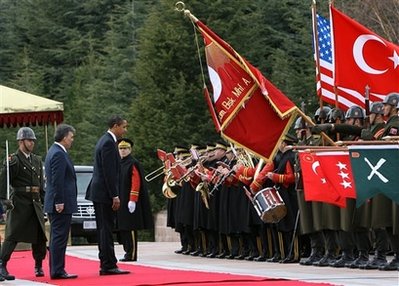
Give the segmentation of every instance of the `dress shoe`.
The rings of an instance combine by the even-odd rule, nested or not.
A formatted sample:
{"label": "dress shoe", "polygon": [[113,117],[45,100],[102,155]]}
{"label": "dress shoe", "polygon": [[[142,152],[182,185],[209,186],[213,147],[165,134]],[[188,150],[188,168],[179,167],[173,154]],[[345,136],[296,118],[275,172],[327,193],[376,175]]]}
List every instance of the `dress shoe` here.
{"label": "dress shoe", "polygon": [[0,282],[5,281],[5,277],[4,279],[0,274]]}
{"label": "dress shoe", "polygon": [[0,262],[0,276],[4,278],[6,280],[15,280],[15,276],[9,274],[9,273],[3,261],[1,264]]}
{"label": "dress shoe", "polygon": [[223,252],[221,253],[217,255],[216,254],[216,258],[222,259],[227,257],[225,256],[229,255],[225,252]]}
{"label": "dress shoe", "polygon": [[234,258],[238,255],[231,254],[229,255],[228,255],[224,258],[229,259],[236,259]]}
{"label": "dress shoe", "polygon": [[125,257],[120,259],[119,260],[119,261],[124,262],[129,262],[136,261],[131,258]]}
{"label": "dress shoe", "polygon": [[212,253],[207,254],[206,257],[209,258],[216,258],[216,253],[210,252]]}
{"label": "dress shoe", "polygon": [[234,259],[239,260],[244,260],[246,256],[244,255],[237,255],[239,256],[234,257]]}
{"label": "dress shoe", "polygon": [[275,255],[271,258],[267,259],[267,262],[273,262],[275,263],[280,261],[281,260],[281,256],[279,255]]}
{"label": "dress shoe", "polygon": [[43,267],[35,267],[35,268],[34,272],[36,277],[42,277],[44,276],[44,272],[42,268]]}
{"label": "dress shoe", "polygon": [[292,256],[289,256],[285,258],[284,259],[279,261],[281,263],[285,264],[294,263],[298,263],[299,261],[299,259],[297,259]]}
{"label": "dress shoe", "polygon": [[191,256],[199,256],[200,253],[203,253],[201,251],[197,250],[190,253]]}
{"label": "dress shoe", "polygon": [[73,279],[78,277],[79,276],[75,274],[61,273],[63,274],[58,274],[51,276],[51,279]]}
{"label": "dress shoe", "polygon": [[174,253],[179,254],[181,254],[185,251],[187,250],[182,248],[181,249],[175,250]]}
{"label": "dress shoe", "polygon": [[247,261],[252,261],[258,256],[249,255],[250,256],[247,256],[243,259]]}
{"label": "dress shoe", "polygon": [[254,257],[254,261],[259,262],[265,262],[266,260],[267,259],[263,256],[259,256],[255,258]]}
{"label": "dress shoe", "polygon": [[187,255],[188,255],[193,251],[188,249],[184,251],[180,254]]}
{"label": "dress shoe", "polygon": [[102,275],[114,275],[129,274],[130,272],[131,271],[123,270],[122,270],[118,268],[113,268],[111,269],[100,269],[99,274]]}

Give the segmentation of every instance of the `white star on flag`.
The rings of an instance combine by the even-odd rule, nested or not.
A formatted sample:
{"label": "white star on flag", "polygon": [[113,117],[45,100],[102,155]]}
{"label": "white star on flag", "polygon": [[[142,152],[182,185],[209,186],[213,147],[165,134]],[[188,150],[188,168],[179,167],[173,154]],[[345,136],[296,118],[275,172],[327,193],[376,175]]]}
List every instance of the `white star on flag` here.
{"label": "white star on flag", "polygon": [[348,182],[344,180],[342,183],[340,183],[344,188],[344,189],[348,188],[352,188],[351,183],[352,182]]}
{"label": "white star on flag", "polygon": [[338,166],[340,170],[345,169],[347,170],[347,165],[342,163],[343,162],[337,161],[339,162],[335,165]]}
{"label": "white star on flag", "polygon": [[340,175],[342,179],[349,179],[349,174],[342,171],[338,173],[339,177]]}

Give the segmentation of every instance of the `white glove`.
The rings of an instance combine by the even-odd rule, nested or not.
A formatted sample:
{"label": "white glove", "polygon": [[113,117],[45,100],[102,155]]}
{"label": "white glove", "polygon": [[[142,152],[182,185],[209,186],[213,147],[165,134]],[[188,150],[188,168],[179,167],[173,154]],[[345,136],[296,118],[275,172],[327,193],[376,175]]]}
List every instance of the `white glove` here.
{"label": "white glove", "polygon": [[136,202],[132,201],[129,201],[128,204],[128,208],[130,213],[133,213],[135,211],[136,207]]}

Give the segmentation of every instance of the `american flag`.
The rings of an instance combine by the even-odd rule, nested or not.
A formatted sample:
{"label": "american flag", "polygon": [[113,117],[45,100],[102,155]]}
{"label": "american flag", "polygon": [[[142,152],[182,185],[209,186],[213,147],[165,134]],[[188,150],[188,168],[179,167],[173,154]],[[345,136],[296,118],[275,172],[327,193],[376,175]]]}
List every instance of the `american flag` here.
{"label": "american flag", "polygon": [[[312,25],[318,29],[313,31],[314,47],[315,52],[314,56],[316,64],[316,70],[317,92],[318,96],[324,101],[333,105],[336,103],[336,97],[334,91],[334,68],[332,46],[330,21],[318,14],[313,13],[316,17],[316,25]],[[338,106],[342,109],[346,110],[355,103],[340,94],[337,96]],[[314,16],[312,21],[315,21]],[[316,46],[319,49],[316,51]]]}

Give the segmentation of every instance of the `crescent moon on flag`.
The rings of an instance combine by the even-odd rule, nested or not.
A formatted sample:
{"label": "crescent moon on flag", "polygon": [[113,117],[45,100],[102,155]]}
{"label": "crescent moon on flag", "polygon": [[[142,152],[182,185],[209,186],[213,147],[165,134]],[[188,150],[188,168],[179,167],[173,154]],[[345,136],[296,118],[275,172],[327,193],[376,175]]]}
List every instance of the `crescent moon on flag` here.
{"label": "crescent moon on flag", "polygon": [[317,169],[320,165],[319,161],[315,161],[312,165],[312,169],[315,174],[318,175],[316,168]]}
{"label": "crescent moon on flag", "polygon": [[208,65],[208,71],[210,79],[213,89],[213,94],[214,102],[216,103],[219,98],[221,94],[222,88],[222,83],[220,78],[218,74],[212,67]]}
{"label": "crescent moon on flag", "polygon": [[374,35],[366,34],[367,35],[362,35],[358,37],[354,43],[353,48],[353,56],[356,63],[359,67],[361,69],[365,72],[371,74],[382,74],[389,70],[388,69],[382,70],[375,69],[369,66],[366,62],[363,55],[363,49],[365,44],[369,41],[373,40],[381,43],[385,46],[387,45],[381,39]]}

